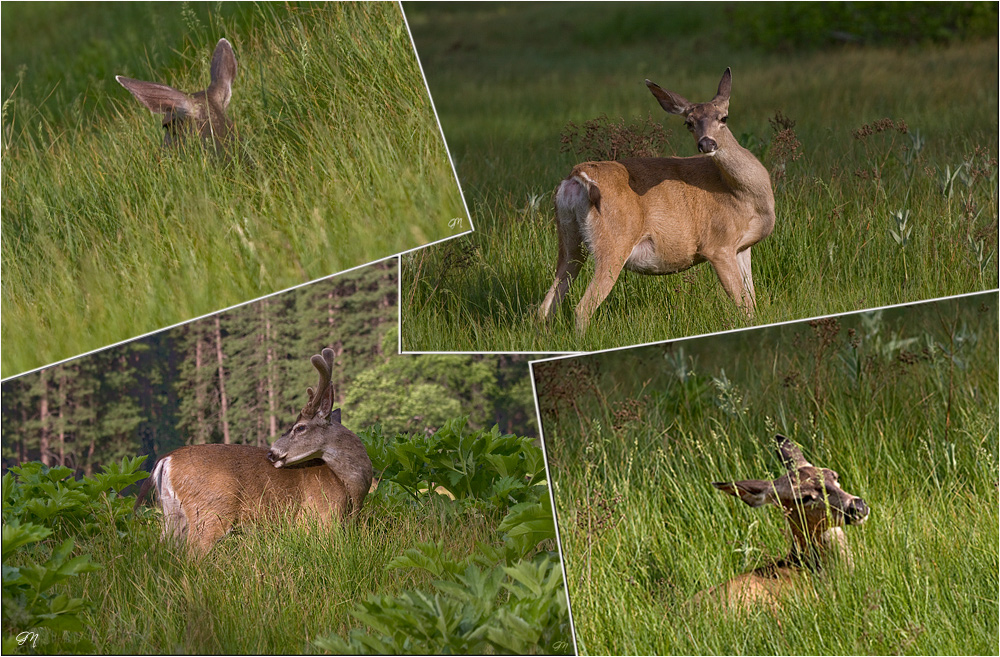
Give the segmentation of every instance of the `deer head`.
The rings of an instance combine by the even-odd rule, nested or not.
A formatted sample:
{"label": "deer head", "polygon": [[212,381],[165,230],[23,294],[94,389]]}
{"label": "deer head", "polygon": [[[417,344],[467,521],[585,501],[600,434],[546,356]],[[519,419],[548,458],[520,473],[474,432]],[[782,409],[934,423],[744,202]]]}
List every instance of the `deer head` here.
{"label": "deer head", "polygon": [[118,75],[115,79],[152,113],[163,115],[163,127],[165,131],[163,144],[166,148],[183,142],[188,135],[197,134],[203,142],[211,142],[219,151],[227,144],[234,126],[225,113],[230,101],[232,84],[237,72],[237,63],[231,44],[223,37],[216,46],[211,63],[211,82],[207,89],[189,95],[167,85],[133,79]]}
{"label": "deer head", "polygon": [[277,469],[319,458],[323,458],[325,454],[337,451],[337,439],[343,432],[343,437],[351,442],[353,448],[358,438],[340,424],[341,416],[340,409],[332,409],[333,397],[333,388],[331,384],[333,363],[335,355],[332,349],[325,348],[321,355],[314,355],[310,360],[319,373],[319,382],[316,388],[308,388],[308,400],[292,427],[273,444],[267,454],[267,458]]}
{"label": "deer head", "polygon": [[783,510],[792,532],[794,543],[793,551],[803,558],[812,558],[830,543],[830,530],[846,525],[860,525],[867,520],[870,510],[864,500],[847,492],[839,485],[839,474],[830,469],[816,467],[805,459],[799,447],[782,435],[776,435],[777,452],[788,472],[773,481],[749,480],[730,482],[714,482],[713,486],[740,499],[753,508],[769,504],[777,506]]}
{"label": "deer head", "polygon": [[663,89],[647,79],[645,83],[664,110],[671,114],[682,115],[685,119],[685,125],[695,138],[700,153],[713,154],[719,149],[720,135],[724,130],[727,136],[731,136],[726,125],[728,117],[729,101],[732,81],[731,70],[727,67],[719,84],[717,93],[713,99],[705,103],[692,103],[677,93]]}

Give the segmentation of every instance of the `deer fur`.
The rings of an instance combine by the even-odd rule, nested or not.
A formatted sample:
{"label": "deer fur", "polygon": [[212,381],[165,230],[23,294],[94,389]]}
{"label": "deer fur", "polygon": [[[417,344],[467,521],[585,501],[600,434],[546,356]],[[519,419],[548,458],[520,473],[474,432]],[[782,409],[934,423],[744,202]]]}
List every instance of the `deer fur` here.
{"label": "deer fur", "polygon": [[163,114],[164,148],[183,143],[188,135],[197,134],[203,142],[213,144],[217,151],[224,151],[233,133],[233,124],[226,113],[232,95],[232,84],[238,68],[232,45],[223,37],[218,42],[212,57],[210,70],[211,80],[208,89],[190,94],[185,93],[167,85],[137,80],[119,75],[114,78],[141,103],[155,114]]}
{"label": "deer fur", "polygon": [[815,467],[805,459],[799,447],[783,436],[776,435],[777,451],[788,472],[774,481],[752,480],[712,483],[716,488],[736,497],[755,509],[770,503],[782,509],[791,531],[792,547],[788,556],[758,568],[698,594],[694,598],[695,605],[710,600],[731,611],[765,608],[774,611],[792,594],[809,594],[812,590],[807,577],[836,562],[841,567],[851,569],[853,565],[843,525],[863,525],[871,511],[863,499],[846,492],[840,486],[838,473],[829,469]]}
{"label": "deer fur", "polygon": [[332,386],[330,382],[334,356],[333,350],[323,349],[323,355],[312,356],[312,362],[320,374],[320,384],[316,391],[309,387],[309,400],[292,427],[269,448],[241,445],[208,444],[182,447],[161,458],[140,490],[135,505],[137,509],[150,489],[155,489],[164,517],[164,537],[185,540],[196,557],[206,554],[218,540],[235,526],[257,519],[287,514],[314,518],[324,524],[343,520],[360,510],[372,484],[373,469],[364,445],[356,435],[340,423],[340,409],[332,409]]}
{"label": "deer fur", "polygon": [[594,312],[611,291],[623,268],[642,274],[661,275],[679,272],[705,261],[711,262],[726,293],[752,318],[756,303],[751,267],[751,247],[772,233],[775,217],[773,193],[769,173],[750,151],[742,147],[727,126],[732,73],[727,67],[714,98],[698,105],[647,80],[646,84],[666,112],[684,116],[686,126],[693,135],[701,155],[689,157],[639,158],[578,164],[555,191],[555,208],[559,240],[559,252],[555,279],[540,308],[540,318],[547,319],[563,299],[572,280],[578,276],[589,250],[595,257],[595,274],[576,309],[576,325],[583,334]]}

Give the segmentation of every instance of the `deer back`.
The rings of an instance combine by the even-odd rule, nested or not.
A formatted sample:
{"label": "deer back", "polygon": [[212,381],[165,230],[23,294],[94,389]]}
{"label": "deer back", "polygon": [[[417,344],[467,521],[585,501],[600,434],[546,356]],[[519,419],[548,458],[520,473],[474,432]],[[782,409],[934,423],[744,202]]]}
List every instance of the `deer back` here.
{"label": "deer back", "polygon": [[183,447],[168,454],[169,484],[190,522],[204,514],[217,514],[229,524],[245,522],[263,516],[271,516],[289,513],[296,516],[304,512],[324,520],[341,517],[350,504],[347,488],[344,483],[325,463],[317,459],[294,467],[276,468],[267,460],[268,449],[254,446],[211,444]]}

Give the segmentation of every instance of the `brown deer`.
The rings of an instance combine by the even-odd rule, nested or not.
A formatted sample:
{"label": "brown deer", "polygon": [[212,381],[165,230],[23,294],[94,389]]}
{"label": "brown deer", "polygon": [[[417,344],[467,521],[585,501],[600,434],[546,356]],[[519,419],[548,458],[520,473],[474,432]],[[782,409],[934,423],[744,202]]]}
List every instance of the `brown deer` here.
{"label": "brown deer", "polygon": [[859,525],[867,520],[870,510],[864,500],[845,491],[840,486],[838,473],[829,469],[815,467],[805,459],[799,447],[783,436],[776,435],[778,455],[789,471],[774,481],[752,480],[712,483],[716,488],[736,497],[754,508],[770,503],[782,509],[792,534],[792,549],[788,556],[695,595],[694,604],[710,599],[728,610],[770,608],[773,612],[780,607],[782,600],[794,592],[807,592],[811,590],[804,578],[808,572],[817,572],[837,558],[844,567],[852,568],[849,548],[842,526]]}
{"label": "brown deer", "polygon": [[309,515],[324,524],[345,519],[360,510],[372,484],[373,468],[364,445],[358,437],[340,423],[340,409],[332,410],[332,391],[331,378],[334,350],[324,349],[322,355],[314,355],[310,360],[319,373],[319,387],[308,389],[309,399],[293,426],[268,449],[256,446],[212,444],[181,447],[160,459],[140,490],[135,505],[137,509],[150,489],[154,487],[164,516],[164,537],[185,538],[194,555],[203,555],[235,525],[259,518],[290,513],[294,516]]}
{"label": "brown deer", "polygon": [[683,115],[702,155],[689,157],[639,158],[578,164],[554,193],[559,242],[559,253],[555,280],[540,307],[540,318],[547,319],[563,299],[572,280],[577,277],[589,251],[594,254],[595,274],[576,309],[576,325],[583,334],[594,312],[611,291],[623,268],[642,274],[659,275],[679,272],[705,261],[711,262],[726,293],[752,318],[756,303],[751,267],[751,247],[772,233],[775,219],[773,192],[768,172],[750,151],[742,147],[727,126],[732,73],[727,67],[712,101],[696,104],[647,80],[646,84],[667,113]]}
{"label": "brown deer", "polygon": [[226,112],[231,96],[231,87],[237,72],[237,62],[231,45],[224,37],[218,42],[212,57],[210,70],[211,82],[207,89],[192,94],[188,94],[166,85],[137,80],[118,75],[115,79],[154,114],[162,114],[165,133],[163,145],[167,147],[183,142],[188,134],[198,134],[204,143],[213,143],[217,151],[222,151],[227,144],[234,127]]}

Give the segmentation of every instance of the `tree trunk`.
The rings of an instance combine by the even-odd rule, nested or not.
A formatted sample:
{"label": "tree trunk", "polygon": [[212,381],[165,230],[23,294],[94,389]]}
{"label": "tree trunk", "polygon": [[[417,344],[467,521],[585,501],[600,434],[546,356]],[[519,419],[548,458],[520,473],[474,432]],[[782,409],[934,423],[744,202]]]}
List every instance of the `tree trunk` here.
{"label": "tree trunk", "polygon": [[221,323],[219,315],[215,315],[215,324],[216,352],[218,364],[218,382],[220,398],[221,418],[224,444],[231,444],[228,415],[228,401],[225,389],[225,374],[224,370],[221,328]]}
{"label": "tree trunk", "polygon": [[265,298],[263,305],[265,317],[265,340],[266,382],[268,402],[268,432],[269,442],[273,444],[277,437],[276,397],[275,393],[274,348],[271,333],[270,300]]}
{"label": "tree trunk", "polygon": [[51,461],[49,453],[50,431],[50,427],[48,395],[48,371],[44,368],[40,373],[40,404],[39,417],[40,421],[39,442],[39,449],[40,453],[39,460],[46,466],[51,466]]}
{"label": "tree trunk", "polygon": [[67,393],[66,389],[67,383],[67,379],[65,371],[60,366],[59,391],[58,432],[58,464],[65,467],[65,441],[66,433],[65,410],[67,403]]}
{"label": "tree trunk", "polygon": [[194,439],[194,444],[203,444],[207,442],[207,437],[208,433],[205,415],[206,398],[205,381],[205,377],[203,372],[204,362],[203,352],[204,346],[203,336],[199,330],[199,335],[197,335],[195,345],[195,386],[196,408],[196,427]]}

